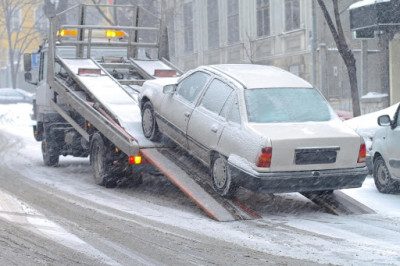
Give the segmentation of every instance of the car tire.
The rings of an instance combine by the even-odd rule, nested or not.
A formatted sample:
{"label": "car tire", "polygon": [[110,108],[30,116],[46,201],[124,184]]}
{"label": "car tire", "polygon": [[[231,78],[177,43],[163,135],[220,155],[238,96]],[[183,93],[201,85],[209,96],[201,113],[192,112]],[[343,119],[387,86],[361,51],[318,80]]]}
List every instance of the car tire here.
{"label": "car tire", "polygon": [[59,148],[55,140],[52,139],[48,137],[47,137],[42,140],[42,145],[41,145],[43,160],[45,165],[48,166],[54,166],[58,165],[59,161]]}
{"label": "car tire", "polygon": [[148,101],[144,103],[142,110],[142,129],[145,136],[147,138],[152,141],[156,141],[160,140],[161,136],[161,134],[159,131],[157,123],[155,118],[153,106],[152,106],[151,102]]}
{"label": "car tire", "polygon": [[213,187],[216,192],[222,196],[230,198],[233,197],[236,191],[236,186],[233,181],[229,169],[227,159],[223,156],[218,154],[213,157],[211,167],[211,175]]}
{"label": "car tire", "polygon": [[380,155],[379,157],[375,159],[374,163],[373,174],[375,184],[379,192],[389,194],[395,193],[399,192],[399,184],[394,180],[392,178],[384,160]]}
{"label": "car tire", "polygon": [[91,144],[90,155],[90,162],[92,167],[94,179],[96,184],[104,186],[108,188],[114,188],[117,184],[116,180],[113,179],[110,170],[112,167],[111,162],[108,158],[107,154],[109,154],[108,147],[103,138],[99,133],[95,133],[92,138]]}

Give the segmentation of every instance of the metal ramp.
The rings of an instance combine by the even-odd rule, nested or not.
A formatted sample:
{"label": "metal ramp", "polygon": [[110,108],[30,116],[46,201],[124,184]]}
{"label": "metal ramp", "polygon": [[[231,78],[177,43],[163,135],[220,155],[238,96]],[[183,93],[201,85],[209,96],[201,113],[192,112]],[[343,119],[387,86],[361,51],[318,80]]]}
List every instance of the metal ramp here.
{"label": "metal ramp", "polygon": [[323,208],[328,212],[335,215],[348,214],[369,214],[376,213],[372,209],[355,200],[341,191],[335,191],[332,193],[325,193],[305,192],[299,193],[312,201],[319,206]]}
{"label": "metal ramp", "polygon": [[189,160],[185,160],[185,162],[176,159],[173,149],[168,149],[142,149],[141,153],[173,183],[187,196],[191,199],[209,216],[213,219],[220,222],[240,220],[246,220],[259,218],[261,217],[249,209],[245,207],[245,205],[233,200],[223,198],[213,191],[211,187],[201,181],[202,177],[199,175],[206,175],[199,165]]}

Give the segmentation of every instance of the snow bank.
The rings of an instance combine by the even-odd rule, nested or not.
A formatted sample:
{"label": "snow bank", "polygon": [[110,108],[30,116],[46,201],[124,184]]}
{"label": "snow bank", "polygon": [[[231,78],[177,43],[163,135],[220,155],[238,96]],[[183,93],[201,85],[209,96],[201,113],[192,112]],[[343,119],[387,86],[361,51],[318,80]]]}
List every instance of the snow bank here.
{"label": "snow bank", "polygon": [[377,120],[379,116],[387,114],[393,119],[393,117],[398,107],[399,103],[396,104],[389,107],[376,112],[371,113],[361,116],[350,119],[343,122],[348,126],[353,129],[359,134],[364,137],[368,150],[370,150],[372,144],[372,140],[375,133],[379,127]]}
{"label": "snow bank", "polygon": [[34,123],[31,118],[31,114],[33,114],[32,105],[33,104],[25,103],[21,103],[17,104],[10,104],[0,105],[0,127],[21,126],[29,126],[34,124]]}

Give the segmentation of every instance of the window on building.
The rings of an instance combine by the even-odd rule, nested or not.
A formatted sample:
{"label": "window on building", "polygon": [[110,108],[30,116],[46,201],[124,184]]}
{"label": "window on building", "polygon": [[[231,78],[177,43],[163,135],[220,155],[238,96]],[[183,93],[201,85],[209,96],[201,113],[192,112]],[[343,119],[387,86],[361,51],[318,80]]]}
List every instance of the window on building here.
{"label": "window on building", "polygon": [[228,12],[227,16],[228,26],[228,43],[231,44],[238,43],[239,41],[239,1],[237,0],[228,0]]}
{"label": "window on building", "polygon": [[11,15],[10,22],[10,28],[11,32],[19,32],[21,29],[21,9],[17,7]]}
{"label": "window on building", "polygon": [[175,57],[175,26],[173,18],[171,18],[168,22],[168,26],[167,30],[168,32],[168,40],[169,50],[169,54],[171,57]]}
{"label": "window on building", "polygon": [[194,48],[193,41],[193,14],[192,3],[190,2],[184,4],[184,51],[187,52],[193,52]]}
{"label": "window on building", "polygon": [[269,0],[257,0],[257,36],[269,36],[270,34],[270,5]]}
{"label": "window on building", "polygon": [[219,21],[218,10],[219,12],[218,5],[218,0],[207,0],[207,13],[208,33],[208,48],[218,48],[219,46]]}
{"label": "window on building", "polygon": [[48,20],[44,13],[43,6],[43,5],[40,6],[36,8],[35,9],[34,14],[35,28],[39,31],[43,31],[47,30],[48,26]]}
{"label": "window on building", "polygon": [[285,0],[285,19],[286,31],[288,31],[300,28],[300,1],[298,0]]}

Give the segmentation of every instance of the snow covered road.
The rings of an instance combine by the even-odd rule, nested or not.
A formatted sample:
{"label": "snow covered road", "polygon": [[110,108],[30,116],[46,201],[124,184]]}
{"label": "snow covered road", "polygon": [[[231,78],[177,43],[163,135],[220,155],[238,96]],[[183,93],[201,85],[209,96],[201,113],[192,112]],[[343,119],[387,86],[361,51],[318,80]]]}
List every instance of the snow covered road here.
{"label": "snow covered road", "polygon": [[327,213],[299,194],[259,195],[242,191],[240,199],[262,216],[260,220],[219,223],[209,219],[203,212],[162,175],[146,175],[142,185],[136,188],[128,186],[112,189],[107,189],[94,184],[88,159],[65,157],[60,158],[60,166],[55,168],[44,167],[41,157],[40,144],[33,139],[29,114],[32,106],[26,104],[0,106],[0,229],[0,244],[4,248],[0,249],[0,262],[19,264],[85,264],[160,265],[164,264],[185,265],[191,264],[248,265],[276,264],[291,265],[329,264],[350,265],[400,265],[400,195],[382,195],[375,189],[372,178],[368,177],[362,188],[344,191],[374,210],[377,214],[335,216]]}

